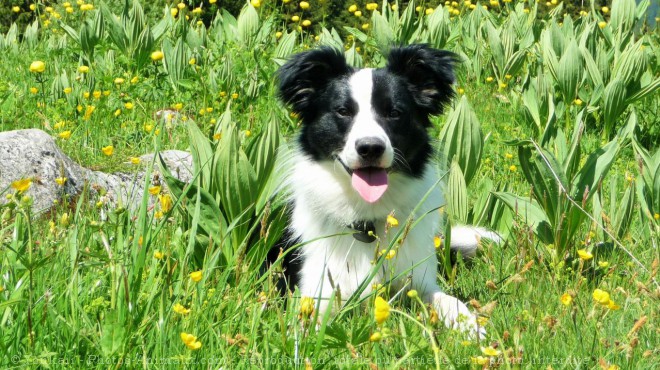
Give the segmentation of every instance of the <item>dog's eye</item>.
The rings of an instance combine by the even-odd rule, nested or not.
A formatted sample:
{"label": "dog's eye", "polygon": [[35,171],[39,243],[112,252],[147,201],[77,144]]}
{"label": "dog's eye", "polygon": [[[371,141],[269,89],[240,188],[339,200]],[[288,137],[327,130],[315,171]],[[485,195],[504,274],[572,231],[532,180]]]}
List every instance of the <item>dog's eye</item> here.
{"label": "dog's eye", "polygon": [[350,111],[348,109],[344,107],[341,107],[336,110],[336,112],[337,114],[343,117],[346,117],[350,115]]}
{"label": "dog's eye", "polygon": [[392,109],[389,113],[389,117],[392,118],[396,118],[400,117],[401,113],[400,111],[396,109]]}

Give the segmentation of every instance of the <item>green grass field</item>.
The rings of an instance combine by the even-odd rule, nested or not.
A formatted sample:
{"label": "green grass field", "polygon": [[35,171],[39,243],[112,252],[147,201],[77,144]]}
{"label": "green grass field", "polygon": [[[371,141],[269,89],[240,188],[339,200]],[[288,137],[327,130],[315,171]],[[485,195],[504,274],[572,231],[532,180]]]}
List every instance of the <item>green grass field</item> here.
{"label": "green grass field", "polygon": [[[70,157],[87,167],[110,172],[159,169],[159,163],[132,164],[132,158],[164,149],[191,150],[196,178],[189,187],[165,175],[162,189],[153,188],[134,210],[99,201],[100,191],[86,191],[77,197],[63,197],[49,212],[34,214],[30,209],[30,178],[15,178],[10,188],[0,190],[6,199],[0,210],[0,368],[398,368],[654,369],[660,361],[660,288],[656,280],[660,262],[660,104],[659,31],[638,25],[650,1],[621,0],[606,9],[587,3],[580,14],[565,14],[563,4],[505,1],[397,5],[355,1],[356,9],[346,9],[353,21],[338,31],[304,20],[319,19],[315,2],[253,1],[235,18],[214,2],[180,7],[173,3],[145,14],[138,2],[112,10],[102,4],[52,2],[1,10],[19,16],[32,11],[36,23],[11,29],[0,38],[0,131],[38,127],[50,134]],[[380,325],[374,318],[375,293],[362,303],[353,297],[337,314],[319,317],[308,300],[296,293],[281,297],[276,286],[279,264],[267,271],[261,269],[264,256],[282,231],[285,202],[273,192],[279,178],[275,161],[290,148],[299,122],[275,97],[275,71],[291,54],[321,45],[342,48],[353,66],[382,66],[387,45],[423,42],[456,52],[461,58],[454,104],[445,115],[433,119],[432,135],[449,170],[446,214],[452,223],[465,222],[489,227],[506,237],[502,245],[485,244],[475,260],[450,264],[445,247],[438,248],[440,283],[447,292],[469,302],[489,334],[481,342],[445,328],[418,299],[392,299],[389,317]],[[177,120],[160,120],[154,113],[167,108],[177,112]],[[385,299],[396,295],[385,287],[378,290]],[[157,204],[148,208],[148,196]]]}

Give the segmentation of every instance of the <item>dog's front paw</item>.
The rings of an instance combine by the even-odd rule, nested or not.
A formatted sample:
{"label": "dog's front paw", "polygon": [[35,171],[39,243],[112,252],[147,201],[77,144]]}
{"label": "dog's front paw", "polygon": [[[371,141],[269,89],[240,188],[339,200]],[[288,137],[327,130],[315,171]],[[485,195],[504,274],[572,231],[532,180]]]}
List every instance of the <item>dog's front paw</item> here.
{"label": "dog's front paw", "polygon": [[486,332],[484,328],[478,325],[477,318],[467,307],[463,302],[454,297],[441,292],[433,293],[432,303],[437,312],[439,317],[444,323],[446,327],[453,329],[457,329],[468,333],[472,338],[485,339]]}

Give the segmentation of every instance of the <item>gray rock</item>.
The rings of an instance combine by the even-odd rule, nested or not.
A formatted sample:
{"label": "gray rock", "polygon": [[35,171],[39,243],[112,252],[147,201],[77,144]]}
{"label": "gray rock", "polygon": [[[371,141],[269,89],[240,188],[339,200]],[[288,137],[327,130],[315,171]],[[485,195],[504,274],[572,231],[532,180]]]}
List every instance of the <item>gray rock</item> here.
{"label": "gray rock", "polygon": [[[134,173],[116,173],[110,174],[87,169],[76,163],[63,153],[49,134],[37,129],[0,132],[0,191],[14,192],[11,188],[12,182],[24,178],[32,178],[32,185],[27,192],[33,199],[33,211],[42,212],[51,208],[54,203],[65,195],[74,196],[80,193],[88,181],[91,190],[96,193],[104,188],[103,200],[133,209],[138,208],[145,190],[146,169],[153,159],[154,154],[148,154],[141,157],[141,168]],[[185,182],[192,180],[192,159],[190,153],[174,150],[160,152],[172,175]],[[165,185],[158,170],[158,160],[153,167],[152,177],[149,182]],[[62,187],[54,180],[60,176],[68,179]],[[7,201],[3,195],[0,199],[0,204]],[[150,206],[156,199],[150,196]]]}

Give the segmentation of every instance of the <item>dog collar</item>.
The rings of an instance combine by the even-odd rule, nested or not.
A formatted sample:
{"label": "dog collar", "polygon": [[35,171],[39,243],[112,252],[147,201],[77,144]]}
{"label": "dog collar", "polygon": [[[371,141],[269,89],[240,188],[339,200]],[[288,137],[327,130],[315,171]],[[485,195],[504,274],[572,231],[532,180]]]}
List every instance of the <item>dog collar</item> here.
{"label": "dog collar", "polygon": [[371,243],[377,239],[375,233],[376,231],[375,226],[373,221],[356,221],[351,224],[347,226],[352,229],[358,231],[352,234],[355,239],[364,243]]}

